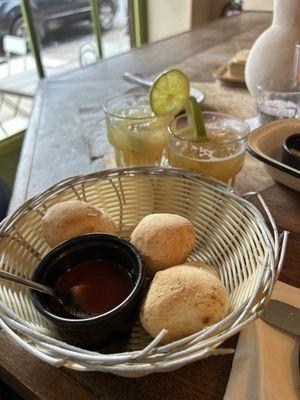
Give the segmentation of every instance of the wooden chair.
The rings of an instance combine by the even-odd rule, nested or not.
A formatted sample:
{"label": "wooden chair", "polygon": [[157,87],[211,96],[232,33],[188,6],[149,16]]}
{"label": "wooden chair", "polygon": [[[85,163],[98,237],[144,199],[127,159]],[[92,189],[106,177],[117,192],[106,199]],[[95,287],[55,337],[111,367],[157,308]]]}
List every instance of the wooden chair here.
{"label": "wooden chair", "polygon": [[18,95],[13,95],[1,92],[0,93],[0,179],[4,180],[12,188],[20,150],[22,145],[23,137],[28,125],[30,110],[31,107],[25,107],[22,103],[23,98]]}
{"label": "wooden chair", "polygon": [[[26,109],[22,107],[21,103],[22,101],[22,97],[18,95],[16,96],[12,96],[5,93],[0,93],[0,141],[4,140],[11,137],[20,132],[26,130],[28,122],[29,113]],[[4,107],[12,112],[6,119],[1,112],[1,111]]]}
{"label": "wooden chair", "polygon": [[21,57],[22,57],[23,68],[23,72],[27,70],[27,40],[24,38],[19,37],[11,35],[4,35],[3,40],[3,49],[5,53],[6,62],[7,66],[7,76],[11,75],[11,61],[12,55],[17,55]]}

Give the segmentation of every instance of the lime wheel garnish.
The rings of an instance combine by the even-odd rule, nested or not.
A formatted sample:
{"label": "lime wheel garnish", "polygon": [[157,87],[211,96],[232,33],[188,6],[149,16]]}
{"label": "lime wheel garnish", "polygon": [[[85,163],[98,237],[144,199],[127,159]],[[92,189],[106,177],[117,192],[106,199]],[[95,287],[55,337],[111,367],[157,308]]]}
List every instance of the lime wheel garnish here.
{"label": "lime wheel garnish", "polygon": [[150,90],[150,105],[153,112],[157,115],[162,115],[168,113],[172,113],[174,116],[184,109],[186,102],[190,92],[190,86],[188,77],[181,71],[176,69],[172,69],[163,73],[156,78]]}

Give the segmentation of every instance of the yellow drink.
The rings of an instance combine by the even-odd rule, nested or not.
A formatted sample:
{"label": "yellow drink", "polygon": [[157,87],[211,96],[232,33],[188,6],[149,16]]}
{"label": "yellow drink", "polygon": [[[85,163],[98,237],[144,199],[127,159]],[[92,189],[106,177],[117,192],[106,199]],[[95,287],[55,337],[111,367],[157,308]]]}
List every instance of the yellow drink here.
{"label": "yellow drink", "polygon": [[[107,103],[105,107],[108,136],[109,141],[113,147],[115,152],[115,158],[117,166],[152,165],[162,165],[165,161],[168,142],[168,132],[167,128],[171,119],[171,115],[154,116],[148,104],[148,99],[144,96],[136,95],[130,96],[125,96],[119,99],[112,100],[112,104]],[[115,108],[109,111],[109,105],[112,109],[113,104]]]}
{"label": "yellow drink", "polygon": [[195,170],[209,176],[213,177],[226,183],[230,181],[234,183],[237,174],[241,169],[244,162],[248,131],[248,127],[244,122],[233,117],[215,113],[207,113],[203,112],[208,138],[197,138],[194,129],[188,123],[186,116],[181,116],[172,121],[170,128],[169,148],[168,153],[169,163],[171,166]]}

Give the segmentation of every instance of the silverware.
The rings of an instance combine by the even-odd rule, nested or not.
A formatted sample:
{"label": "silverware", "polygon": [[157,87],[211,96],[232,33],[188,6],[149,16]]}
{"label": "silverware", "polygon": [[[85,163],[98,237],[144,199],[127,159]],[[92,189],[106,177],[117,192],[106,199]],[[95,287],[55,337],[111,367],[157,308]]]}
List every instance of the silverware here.
{"label": "silverware", "polygon": [[151,87],[153,82],[152,81],[145,78],[140,74],[137,73],[135,74],[128,72],[124,72],[123,77],[123,79],[131,83],[135,83],[138,84],[143,87],[147,88]]}
{"label": "silverware", "polygon": [[90,316],[87,312],[82,309],[78,303],[78,299],[76,297],[76,289],[81,285],[74,286],[67,290],[61,293],[58,293],[53,289],[47,286],[18,276],[4,271],[0,271],[0,279],[2,279],[13,282],[48,295],[55,297],[62,305],[68,312],[76,317],[85,318]]}
{"label": "silverware", "polygon": [[265,321],[288,332],[300,337],[300,309],[291,305],[282,302],[277,300],[271,299],[267,307],[260,313],[260,317]]}
{"label": "silverware", "polygon": [[0,271],[0,278],[6,280],[11,281],[16,283],[30,288],[49,295],[54,296],[56,297],[55,293],[53,289],[49,287],[38,283],[18,276],[4,271]]}
{"label": "silverware", "polygon": [[[151,87],[153,83],[154,82],[150,80],[145,78],[140,74],[135,73],[135,74],[129,72],[125,72],[123,75],[123,79],[131,83],[139,84],[141,86],[147,88]],[[196,88],[192,87],[190,89],[190,95],[196,97],[197,101],[200,103],[204,102],[205,97],[204,93],[200,90]]]}

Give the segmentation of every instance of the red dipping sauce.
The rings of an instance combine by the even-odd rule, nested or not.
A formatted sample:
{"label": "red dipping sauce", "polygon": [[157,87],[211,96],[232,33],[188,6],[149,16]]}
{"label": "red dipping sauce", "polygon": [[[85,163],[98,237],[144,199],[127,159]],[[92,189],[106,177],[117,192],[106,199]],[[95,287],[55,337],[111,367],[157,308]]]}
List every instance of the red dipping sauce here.
{"label": "red dipping sauce", "polygon": [[[129,295],[133,289],[133,284],[132,279],[127,269],[118,264],[104,260],[94,260],[79,264],[65,272],[58,281],[55,286],[55,290],[59,293],[64,292],[72,287],[77,286],[74,290],[74,294],[80,307],[92,316],[103,314],[113,309],[123,302]],[[76,318],[67,311],[58,300],[53,297],[50,306],[53,312],[57,315],[66,318]]]}

